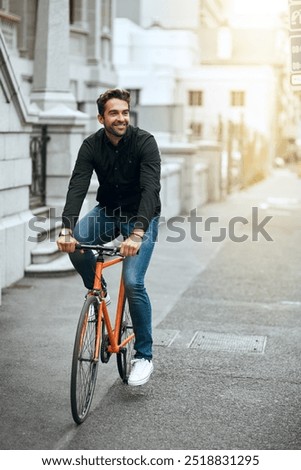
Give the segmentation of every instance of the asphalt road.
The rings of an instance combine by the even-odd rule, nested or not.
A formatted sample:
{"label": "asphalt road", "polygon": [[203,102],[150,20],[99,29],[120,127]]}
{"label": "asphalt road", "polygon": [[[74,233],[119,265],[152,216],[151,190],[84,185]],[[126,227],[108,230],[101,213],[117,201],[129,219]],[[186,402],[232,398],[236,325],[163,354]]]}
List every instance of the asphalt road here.
{"label": "asphalt road", "polygon": [[[147,279],[154,310],[154,373],[149,383],[143,387],[131,388],[122,384],[119,380],[114,356],[107,365],[101,365],[92,410],[86,422],[81,427],[74,424],[70,413],[69,392],[71,356],[77,320],[84,293],[78,275],[61,278],[26,278],[3,291],[0,313],[1,421],[0,435],[1,449],[279,449],[301,449],[300,399],[301,395],[300,359],[301,351],[301,243],[301,183],[296,174],[288,170],[278,170],[268,179],[217,204],[209,204],[199,210],[197,221],[193,214],[162,225],[154,257]],[[109,277],[110,292],[113,296],[117,272]]]}

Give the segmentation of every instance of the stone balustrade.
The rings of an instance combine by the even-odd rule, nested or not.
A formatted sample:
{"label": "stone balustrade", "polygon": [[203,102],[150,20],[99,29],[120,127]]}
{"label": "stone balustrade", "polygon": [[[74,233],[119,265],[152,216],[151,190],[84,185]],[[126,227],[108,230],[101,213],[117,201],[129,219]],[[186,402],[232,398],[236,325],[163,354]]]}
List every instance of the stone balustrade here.
{"label": "stone balustrade", "polygon": [[0,10],[0,29],[2,32],[5,39],[6,44],[11,53],[13,51],[17,51],[17,27],[20,22],[21,18],[19,16],[8,13]]}

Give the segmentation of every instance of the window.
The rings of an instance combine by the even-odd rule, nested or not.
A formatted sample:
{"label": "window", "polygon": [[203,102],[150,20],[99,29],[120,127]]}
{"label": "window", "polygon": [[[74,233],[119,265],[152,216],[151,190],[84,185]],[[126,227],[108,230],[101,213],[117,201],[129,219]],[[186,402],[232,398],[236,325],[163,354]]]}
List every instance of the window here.
{"label": "window", "polygon": [[101,41],[101,54],[102,60],[104,63],[108,63],[111,62],[112,52],[112,41],[110,37],[103,35],[102,34]]}
{"label": "window", "polygon": [[203,92],[201,91],[189,91],[189,97],[188,102],[189,100],[189,106],[202,106],[203,104]]}
{"label": "window", "polygon": [[70,24],[74,24],[75,20],[75,13],[74,2],[73,0],[69,0],[69,18]]}
{"label": "window", "polygon": [[5,11],[8,12],[9,10],[9,0],[0,0],[0,9]]}
{"label": "window", "polygon": [[131,101],[131,107],[135,107],[135,106],[139,105],[140,101],[140,90],[138,89],[128,89],[129,93],[130,91]]}
{"label": "window", "polygon": [[113,20],[112,15],[112,0],[101,0],[101,56],[104,63],[110,63],[112,59],[112,24]]}
{"label": "window", "polygon": [[82,21],[84,12],[84,6],[82,0],[69,0],[69,16],[70,24],[73,25],[80,25]]}
{"label": "window", "polygon": [[82,101],[78,101],[80,102],[77,102],[77,109],[80,111],[85,113],[86,111],[86,102]]}
{"label": "window", "polygon": [[191,122],[190,127],[191,133],[191,137],[196,139],[200,139],[202,136],[203,131],[203,127],[202,123],[196,122]]}
{"label": "window", "polygon": [[127,89],[130,93],[130,104],[131,108],[130,115],[131,124],[134,126],[137,126],[138,124],[138,111],[134,108],[140,104],[140,89],[131,89],[127,88]]}
{"label": "window", "polygon": [[137,127],[138,123],[138,115],[137,111],[135,111],[131,110],[130,113],[130,120],[131,124],[135,127]]}
{"label": "window", "polygon": [[237,107],[241,107],[245,105],[245,92],[243,91],[232,91],[231,94],[231,106]]}
{"label": "window", "polygon": [[102,29],[103,33],[107,33],[111,32],[112,24],[112,1],[110,0],[102,0],[101,5],[101,13]]}

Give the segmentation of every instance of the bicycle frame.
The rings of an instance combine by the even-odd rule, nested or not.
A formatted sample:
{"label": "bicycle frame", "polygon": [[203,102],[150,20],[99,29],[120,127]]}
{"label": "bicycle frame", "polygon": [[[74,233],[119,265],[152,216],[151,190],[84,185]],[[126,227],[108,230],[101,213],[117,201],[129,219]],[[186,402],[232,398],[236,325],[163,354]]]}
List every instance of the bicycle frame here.
{"label": "bicycle frame", "polygon": [[[99,352],[101,341],[101,327],[102,321],[104,321],[107,329],[109,340],[108,353],[118,353],[134,338],[134,334],[130,335],[120,345],[118,339],[124,304],[125,292],[123,279],[121,274],[115,318],[114,329],[111,322],[104,297],[99,306],[99,310],[96,341],[95,356],[95,361],[97,361],[99,357]],[[122,257],[104,261],[103,254],[98,254],[95,273],[93,291],[100,292],[102,291],[101,281],[102,273],[104,269],[124,261]]]}

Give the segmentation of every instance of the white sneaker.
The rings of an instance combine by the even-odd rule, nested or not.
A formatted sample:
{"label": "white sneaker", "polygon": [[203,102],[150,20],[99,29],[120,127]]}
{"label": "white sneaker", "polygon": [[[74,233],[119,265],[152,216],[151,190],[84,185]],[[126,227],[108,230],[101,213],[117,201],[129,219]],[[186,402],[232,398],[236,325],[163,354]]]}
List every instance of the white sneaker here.
{"label": "white sneaker", "polygon": [[148,382],[153,371],[153,362],[143,358],[140,359],[133,359],[132,362],[132,369],[130,375],[128,379],[128,385],[133,386],[137,386],[142,385]]}

